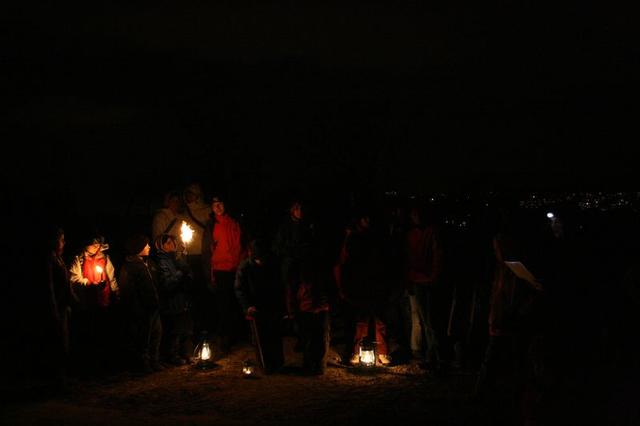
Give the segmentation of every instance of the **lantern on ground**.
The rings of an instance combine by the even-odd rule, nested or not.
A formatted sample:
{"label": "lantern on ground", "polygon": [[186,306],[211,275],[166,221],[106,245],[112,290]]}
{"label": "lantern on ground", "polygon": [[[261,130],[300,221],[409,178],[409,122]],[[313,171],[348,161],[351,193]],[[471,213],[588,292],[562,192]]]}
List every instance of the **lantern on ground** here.
{"label": "lantern on ground", "polygon": [[211,369],[217,365],[213,362],[213,357],[212,346],[208,340],[206,333],[203,333],[200,343],[196,347],[193,354],[195,365],[196,367],[202,369]]}
{"label": "lantern on ground", "polygon": [[250,360],[245,360],[243,363],[242,369],[242,373],[244,378],[250,378],[255,376],[255,368],[253,364]]}
{"label": "lantern on ground", "polygon": [[375,366],[376,361],[375,348],[375,342],[370,341],[366,339],[362,339],[364,340],[360,343],[359,352],[360,365],[369,368]]}

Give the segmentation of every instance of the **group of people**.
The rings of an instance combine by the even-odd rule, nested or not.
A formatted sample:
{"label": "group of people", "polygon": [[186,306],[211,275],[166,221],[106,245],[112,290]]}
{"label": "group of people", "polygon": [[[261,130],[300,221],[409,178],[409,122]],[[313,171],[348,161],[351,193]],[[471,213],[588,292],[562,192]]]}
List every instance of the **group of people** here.
{"label": "group of people", "polygon": [[[181,190],[167,193],[162,207],[152,216],[150,231],[131,234],[124,243],[125,258],[117,270],[107,252],[109,248],[103,237],[93,234],[67,268],[63,257],[64,232],[59,228],[53,237],[49,263],[52,310],[61,338],[60,353],[69,355],[69,306],[80,307],[73,315],[75,349],[105,354],[114,337],[114,307],[118,308],[128,361],[136,371],[146,374],[174,365],[191,364],[195,337],[206,331],[215,335],[215,354],[224,358],[238,341],[249,336],[259,343],[264,372],[277,372],[285,364],[282,338],[285,321],[296,338],[295,350],[303,354],[303,370],[311,375],[324,373],[331,342],[336,343],[331,328],[343,331],[342,363],[359,365],[361,347],[374,345],[378,365],[386,366],[414,357],[426,371],[436,374],[442,370],[442,342],[457,344],[454,357],[459,361],[459,347],[475,316],[480,315],[476,290],[465,306],[463,286],[450,270],[443,234],[424,205],[415,204],[405,211],[393,211],[384,223],[369,209],[354,210],[333,255],[328,256],[314,223],[306,217],[305,206],[298,198],[289,204],[286,217],[272,233],[264,232],[260,238],[250,235],[237,220],[228,214],[224,197],[214,195],[208,204],[198,183]],[[514,323],[514,311],[525,309],[540,289],[505,266],[505,239],[496,238],[495,274],[489,317],[492,340],[482,370],[483,381],[490,374],[495,352]],[[194,235],[188,243],[182,240],[181,231],[186,223]],[[468,320],[465,331],[455,327],[461,316]],[[517,293],[534,291],[525,298],[516,298]],[[335,318],[341,318],[340,324],[332,324]]]}

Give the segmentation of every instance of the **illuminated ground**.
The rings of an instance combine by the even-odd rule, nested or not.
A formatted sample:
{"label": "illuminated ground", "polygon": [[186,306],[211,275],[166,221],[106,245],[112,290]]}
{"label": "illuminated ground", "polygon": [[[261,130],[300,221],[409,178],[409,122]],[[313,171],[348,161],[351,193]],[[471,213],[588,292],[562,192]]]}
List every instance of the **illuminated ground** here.
{"label": "illuminated ground", "polygon": [[[288,369],[282,374],[245,379],[241,375],[242,362],[253,355],[252,347],[245,345],[234,350],[228,358],[219,361],[219,369],[201,371],[188,366],[172,368],[143,378],[136,378],[124,373],[109,378],[91,381],[72,381],[66,395],[11,403],[0,417],[1,425],[137,425],[280,424],[339,424],[456,425],[473,424],[504,425],[519,424],[509,396],[504,393],[484,402],[469,400],[476,374],[468,373],[449,374],[438,378],[429,378],[415,363],[380,369],[370,374],[357,369],[346,368],[335,362],[335,351],[331,353],[331,362],[324,376],[309,377],[300,375],[301,356],[291,351],[292,341],[288,338],[285,343]],[[589,410],[575,401],[572,407],[567,405],[563,416],[542,414],[540,424],[592,424]],[[565,405],[570,399],[563,399]]]}

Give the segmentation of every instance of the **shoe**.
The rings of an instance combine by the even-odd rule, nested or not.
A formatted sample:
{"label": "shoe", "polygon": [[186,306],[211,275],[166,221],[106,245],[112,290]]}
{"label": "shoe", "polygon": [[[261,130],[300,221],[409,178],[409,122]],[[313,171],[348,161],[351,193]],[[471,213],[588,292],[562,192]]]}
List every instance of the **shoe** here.
{"label": "shoe", "polygon": [[359,355],[357,354],[353,354],[350,359],[348,364],[355,365],[359,364],[360,360]]}
{"label": "shoe", "polygon": [[384,366],[388,366],[391,364],[391,360],[389,356],[385,354],[379,354],[378,357],[379,362]]}

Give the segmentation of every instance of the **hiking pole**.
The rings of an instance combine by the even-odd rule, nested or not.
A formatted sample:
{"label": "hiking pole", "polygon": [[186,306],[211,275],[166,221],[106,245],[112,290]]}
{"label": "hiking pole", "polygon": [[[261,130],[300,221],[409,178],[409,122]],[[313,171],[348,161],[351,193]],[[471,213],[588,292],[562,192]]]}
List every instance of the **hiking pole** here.
{"label": "hiking pole", "polygon": [[249,319],[251,330],[254,340],[256,344],[257,357],[263,371],[265,370],[265,364],[261,344],[255,320],[255,318]]}

